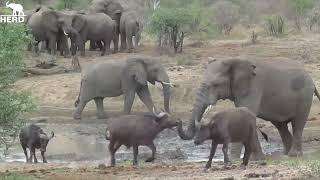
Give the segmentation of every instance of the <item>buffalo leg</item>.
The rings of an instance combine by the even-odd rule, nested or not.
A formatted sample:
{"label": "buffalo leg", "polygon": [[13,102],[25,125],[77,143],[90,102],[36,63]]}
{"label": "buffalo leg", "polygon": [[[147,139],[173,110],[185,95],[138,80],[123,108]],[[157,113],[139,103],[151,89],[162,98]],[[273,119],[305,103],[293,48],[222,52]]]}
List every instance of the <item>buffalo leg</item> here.
{"label": "buffalo leg", "polygon": [[152,156],[145,161],[146,162],[153,162],[155,158],[156,148],[153,142],[147,146],[151,149],[152,153]]}
{"label": "buffalo leg", "polygon": [[207,163],[206,164],[205,168],[208,169],[211,167],[213,157],[214,157],[216,151],[217,145],[213,140],[212,142],[211,149],[209,159]]}
{"label": "buffalo leg", "polygon": [[229,142],[225,142],[227,143],[224,143],[222,149],[224,156],[224,165],[226,166],[230,164],[230,161],[228,155],[228,146]]}
{"label": "buffalo leg", "polygon": [[133,148],[133,166],[137,166],[138,164],[137,158],[138,156],[138,145],[134,145]]}
{"label": "buffalo leg", "polygon": [[243,158],[243,162],[241,166],[244,170],[245,167],[246,165],[247,167],[249,159],[252,151],[251,148],[250,144],[246,143],[245,145],[244,143],[245,148],[244,157]]}
{"label": "buffalo leg", "polygon": [[42,157],[43,163],[47,163],[46,157],[45,156],[45,152],[41,151],[41,155]]}
{"label": "buffalo leg", "polygon": [[22,148],[24,152],[26,158],[26,162],[29,162],[28,155],[26,148],[27,147],[22,145]]}
{"label": "buffalo leg", "polygon": [[31,151],[33,155],[34,161],[34,163],[38,163],[37,156],[36,158],[35,148],[32,148]]}

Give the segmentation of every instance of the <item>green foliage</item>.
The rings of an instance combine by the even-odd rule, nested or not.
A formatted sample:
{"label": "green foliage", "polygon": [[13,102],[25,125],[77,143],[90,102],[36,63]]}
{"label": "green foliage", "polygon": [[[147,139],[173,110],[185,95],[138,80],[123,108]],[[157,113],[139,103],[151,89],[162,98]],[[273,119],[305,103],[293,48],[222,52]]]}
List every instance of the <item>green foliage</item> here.
{"label": "green foliage", "polygon": [[12,14],[12,10],[8,8],[4,7],[0,7],[0,15],[11,15]]}
{"label": "green foliage", "polygon": [[266,27],[267,31],[270,35],[278,37],[284,34],[285,25],[284,20],[281,15],[271,15],[266,18]]}
{"label": "green foliage", "polygon": [[306,14],[307,11],[313,8],[314,4],[314,0],[289,0],[288,2],[291,8],[293,8],[296,13],[298,13],[298,15],[302,15]]}
{"label": "green foliage", "polygon": [[33,106],[31,97],[28,93],[24,92],[17,92],[13,90],[13,85],[17,78],[20,71],[23,66],[22,58],[23,54],[23,51],[28,43],[31,39],[27,34],[25,25],[21,24],[4,24],[0,24],[0,92],[0,147],[4,149],[6,153],[11,144],[15,139],[20,129],[23,124],[22,114],[29,111],[33,109]]}
{"label": "green foliage", "polygon": [[66,9],[73,9],[79,4],[79,0],[58,0],[55,6],[55,8],[59,10]]}
{"label": "green foliage", "polygon": [[[160,36],[160,39],[162,39],[162,38],[170,40],[169,44],[174,48],[175,52],[181,52],[182,50],[183,40],[187,33],[191,33],[191,26],[193,18],[193,15],[188,9],[184,8],[158,8],[153,14],[151,17],[148,27],[150,33],[156,35]],[[161,40],[160,41],[160,45],[161,44]]]}

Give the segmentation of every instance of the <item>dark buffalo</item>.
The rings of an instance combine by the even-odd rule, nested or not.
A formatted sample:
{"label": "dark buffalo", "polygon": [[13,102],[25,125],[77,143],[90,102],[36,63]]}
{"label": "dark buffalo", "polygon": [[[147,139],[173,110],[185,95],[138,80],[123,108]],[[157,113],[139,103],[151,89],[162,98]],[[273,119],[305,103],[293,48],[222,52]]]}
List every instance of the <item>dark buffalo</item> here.
{"label": "dark buffalo", "polygon": [[[36,157],[35,150],[36,149],[40,149],[43,161],[43,163],[47,163],[47,161],[45,157],[46,148],[49,141],[50,140],[54,137],[54,132],[51,133],[51,137],[50,137],[38,126],[34,124],[32,124],[22,129],[19,135],[20,142],[24,152],[26,158],[26,162],[31,163],[32,163],[32,159],[34,159],[34,163],[38,162]],[[30,154],[30,158],[28,158],[27,152],[26,148],[29,148]]]}
{"label": "dark buffalo", "polygon": [[126,115],[112,120],[108,125],[106,132],[106,139],[110,141],[109,145],[109,149],[111,157],[111,166],[115,166],[115,153],[121,145],[125,145],[128,148],[133,147],[133,154],[134,156],[133,165],[137,165],[138,147],[139,145],[148,146],[152,151],[152,156],[145,161],[148,162],[152,162],[155,158],[156,148],[153,142],[158,133],[159,133],[166,128],[170,128],[174,127],[178,125],[178,121],[174,120],[165,112],[160,112],[162,113],[156,114]]}
{"label": "dark buffalo", "polygon": [[[256,118],[254,114],[247,109],[249,108],[242,107],[238,108],[234,108],[218,112],[217,112],[208,119],[203,121],[201,121],[199,130],[196,134],[194,142],[197,146],[206,140],[212,140],[211,152],[210,153],[209,160],[206,165],[206,169],[210,168],[212,163],[212,159],[215,153],[218,144],[223,144],[222,150],[224,155],[224,161],[225,165],[230,164],[230,161],[228,157],[228,144],[232,142],[239,142],[244,144],[245,150],[242,166],[243,169],[247,166],[251,153],[258,151],[258,145],[256,141],[257,134],[256,131]],[[263,136],[268,141],[268,136],[259,129]]]}

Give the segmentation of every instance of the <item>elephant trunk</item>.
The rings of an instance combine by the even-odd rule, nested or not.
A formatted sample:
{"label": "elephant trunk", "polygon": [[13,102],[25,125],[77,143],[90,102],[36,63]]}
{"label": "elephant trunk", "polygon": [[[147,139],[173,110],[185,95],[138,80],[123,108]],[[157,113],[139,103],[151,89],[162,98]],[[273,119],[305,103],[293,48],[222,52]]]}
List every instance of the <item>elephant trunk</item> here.
{"label": "elephant trunk", "polygon": [[193,108],[191,117],[188,123],[187,131],[184,131],[181,123],[178,126],[178,133],[181,139],[185,140],[189,140],[193,138],[195,134],[196,130],[195,123],[200,121],[202,118],[204,112],[208,106],[209,104],[207,96],[207,90],[205,86],[204,85],[200,85],[202,86],[198,89],[196,97],[195,102],[193,105]]}

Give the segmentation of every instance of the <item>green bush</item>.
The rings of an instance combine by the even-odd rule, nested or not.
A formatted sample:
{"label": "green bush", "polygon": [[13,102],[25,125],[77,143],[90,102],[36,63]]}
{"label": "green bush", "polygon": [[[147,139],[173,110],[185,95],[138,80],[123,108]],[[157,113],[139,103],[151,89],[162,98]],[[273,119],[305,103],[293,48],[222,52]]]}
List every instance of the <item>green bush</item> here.
{"label": "green bush", "polygon": [[307,14],[308,10],[311,10],[313,8],[315,0],[288,0],[289,6],[294,14],[294,19],[296,28],[299,30],[301,30],[302,18]]}
{"label": "green bush", "polygon": [[22,118],[23,113],[27,112],[33,109],[33,106],[31,97],[28,93],[24,92],[17,92],[13,90],[13,85],[17,79],[23,65],[22,56],[23,58],[23,51],[28,43],[29,43],[31,38],[27,36],[26,29],[25,25],[15,24],[4,24],[0,24],[0,92],[0,148],[4,149],[6,153],[11,144],[15,139],[21,127],[24,123],[24,120]]}
{"label": "green bush", "polygon": [[0,175],[0,179],[3,180],[33,180],[35,179],[29,176],[21,175],[14,174],[10,174],[8,175]]}
{"label": "green bush", "polygon": [[55,8],[59,10],[66,9],[70,9],[70,10],[75,8],[79,3],[79,0],[58,0],[55,6]]}
{"label": "green bush", "polygon": [[[153,14],[150,20],[148,27],[150,33],[158,36],[160,40],[159,41],[159,46],[161,46],[165,43],[172,47],[176,53],[178,52],[182,52],[183,41],[185,36],[191,33],[191,26],[193,17],[191,13],[188,9],[184,8],[158,8]],[[163,42],[167,40],[169,42]]]}
{"label": "green bush", "polygon": [[272,15],[266,18],[266,28],[268,33],[273,36],[280,36],[284,34],[285,25],[283,17],[278,15]]}
{"label": "green bush", "polygon": [[181,55],[183,56],[179,56],[176,58],[177,64],[178,65],[192,65],[193,61],[192,60],[192,56],[188,55]]}

